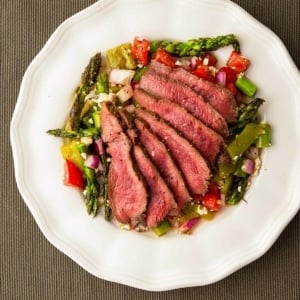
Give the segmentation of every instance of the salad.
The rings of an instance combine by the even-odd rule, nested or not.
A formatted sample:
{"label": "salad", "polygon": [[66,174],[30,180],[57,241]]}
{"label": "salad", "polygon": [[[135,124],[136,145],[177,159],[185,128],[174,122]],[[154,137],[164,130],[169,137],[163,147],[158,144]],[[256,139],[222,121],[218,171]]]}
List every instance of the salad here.
{"label": "salad", "polygon": [[[234,34],[194,39],[186,41],[151,41],[143,37],[134,37],[132,42],[122,44],[107,50],[103,56],[99,51],[91,58],[81,76],[80,83],[75,91],[71,109],[63,128],[49,129],[47,133],[64,139],[60,150],[64,161],[64,184],[79,189],[82,194],[88,214],[95,216],[100,212],[108,221],[115,219],[125,228],[140,231],[151,230],[159,237],[175,227],[180,233],[191,233],[201,219],[211,220],[226,205],[235,205],[245,199],[245,194],[251,184],[252,178],[258,174],[261,163],[260,156],[262,149],[271,146],[271,125],[259,120],[259,109],[266,100],[257,97],[257,86],[246,74],[251,65],[250,59],[242,55],[239,42]],[[233,47],[225,65],[219,65],[217,50],[223,47]]]}

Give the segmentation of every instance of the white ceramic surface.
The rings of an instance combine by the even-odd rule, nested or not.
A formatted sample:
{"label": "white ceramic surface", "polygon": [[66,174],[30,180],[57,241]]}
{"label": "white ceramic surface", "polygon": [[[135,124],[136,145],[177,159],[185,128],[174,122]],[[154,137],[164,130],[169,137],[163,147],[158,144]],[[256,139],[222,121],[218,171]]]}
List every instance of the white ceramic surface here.
{"label": "white ceramic surface", "polygon": [[[287,51],[277,36],[232,2],[225,0],[103,0],[75,15],[61,24],[28,68],[24,76],[11,124],[11,140],[15,165],[15,174],[19,191],[44,235],[55,246],[89,272],[103,279],[147,290],[158,291],[183,287],[204,285],[218,281],[264,254],[271,246],[299,209],[300,203],[300,161],[297,156],[300,149],[300,76]],[[114,224],[106,222],[101,215],[93,219],[87,215],[80,193],[62,184],[63,164],[59,151],[61,140],[47,135],[45,130],[63,126],[72,96],[83,69],[92,55],[97,51],[102,51],[126,41],[131,41],[136,34],[151,39],[171,39],[184,40],[195,37],[220,35],[235,33],[240,41],[243,54],[251,59],[252,65],[248,74],[259,87],[258,96],[267,99],[262,112],[273,127],[273,146],[264,152],[262,169],[246,196],[247,203],[243,202],[238,206],[224,209],[212,222],[203,222],[190,237],[173,233],[157,239],[153,235],[122,231]],[[229,53],[225,48],[219,55],[224,58]]]}

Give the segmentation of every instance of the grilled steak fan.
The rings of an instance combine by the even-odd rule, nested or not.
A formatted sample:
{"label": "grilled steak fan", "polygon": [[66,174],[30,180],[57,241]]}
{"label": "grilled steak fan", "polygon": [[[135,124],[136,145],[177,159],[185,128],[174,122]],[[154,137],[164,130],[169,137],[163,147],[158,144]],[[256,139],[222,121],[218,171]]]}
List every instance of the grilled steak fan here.
{"label": "grilled steak fan", "polygon": [[[185,42],[149,41],[142,38],[135,38],[132,44],[126,43],[108,50],[103,64],[101,53],[97,53],[90,60],[82,75],[80,84],[76,91],[71,110],[64,129],[48,130],[50,134],[65,138],[62,154],[66,162],[65,184],[82,189],[86,200],[88,214],[96,215],[101,202],[104,203],[105,218],[109,220],[113,217],[125,228],[141,231],[151,229],[159,236],[175,226],[183,233],[190,233],[201,217],[211,218],[224,204],[237,204],[243,197],[259,164],[259,149],[270,146],[270,125],[258,121],[258,110],[265,100],[253,97],[256,92],[256,87],[247,77],[245,73],[251,61],[241,55],[239,43],[233,34],[211,38],[201,38]],[[217,68],[217,57],[211,52],[229,45],[234,47],[225,66]]]}

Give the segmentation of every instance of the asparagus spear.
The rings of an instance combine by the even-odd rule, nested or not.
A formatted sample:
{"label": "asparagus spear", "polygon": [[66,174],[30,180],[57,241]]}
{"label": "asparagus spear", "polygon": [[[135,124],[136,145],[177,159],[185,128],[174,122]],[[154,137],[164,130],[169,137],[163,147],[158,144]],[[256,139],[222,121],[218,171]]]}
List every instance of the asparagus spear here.
{"label": "asparagus spear", "polygon": [[238,134],[235,138],[227,147],[227,151],[230,157],[234,160],[238,159],[251,144],[261,135],[265,133],[265,131],[263,127],[259,124],[253,123],[248,123],[240,134]]}
{"label": "asparagus spear", "polygon": [[95,137],[99,136],[99,131],[97,128],[93,127],[84,129],[79,128],[78,130],[73,130],[59,129],[61,128],[55,129],[51,129],[46,132],[49,134],[58,137],[66,138],[75,139],[83,137]]}
{"label": "asparagus spear", "polygon": [[265,132],[260,136],[258,138],[255,143],[256,147],[261,148],[263,148],[270,147],[272,143],[271,138],[271,126],[267,123],[260,123],[261,127],[263,128]]}
{"label": "asparagus spear", "polygon": [[97,77],[96,82],[96,94],[104,93],[108,93],[109,91],[109,89],[108,76],[106,72],[100,72]]}
{"label": "asparagus spear", "polygon": [[93,87],[99,73],[101,65],[101,54],[102,53],[98,52],[91,58],[89,62],[81,76],[81,80],[80,87],[84,88],[85,92],[90,92],[90,91]]}
{"label": "asparagus spear", "polygon": [[173,55],[181,57],[186,56],[198,56],[208,51],[213,51],[226,46],[232,45],[235,50],[240,52],[240,46],[236,36],[232,34],[227,35],[212,37],[205,38],[191,39],[185,42],[167,41],[154,41],[150,43],[150,50],[153,54],[158,48],[162,48]]}
{"label": "asparagus spear", "polygon": [[245,194],[247,190],[248,185],[248,181],[249,177],[248,176],[244,177],[240,177],[234,176],[233,182],[231,186],[232,187],[226,196],[226,203],[230,205],[234,205],[238,203],[243,199]]}
{"label": "asparagus spear", "polygon": [[101,191],[101,195],[104,201],[104,215],[106,220],[109,221],[110,221],[111,217],[111,209],[108,198],[108,192],[107,183],[108,185],[107,179],[108,167],[107,156],[105,153],[101,153],[100,156],[103,168],[102,172]]}
{"label": "asparagus spear", "polygon": [[72,106],[65,126],[65,130],[77,130],[79,126],[80,122],[80,116],[84,101],[85,96],[90,92],[94,85],[101,67],[101,54],[102,53],[98,52],[91,58],[89,62],[81,76],[81,81],[79,86],[76,90],[74,97]]}
{"label": "asparagus spear", "polygon": [[85,192],[85,196],[87,201],[86,205],[88,214],[93,214],[91,215],[96,216],[98,211],[99,205],[99,200],[98,202],[99,194],[99,185],[96,179],[94,170],[90,168],[85,166],[83,170],[84,172],[84,176],[86,180]]}
{"label": "asparagus spear", "polygon": [[255,94],[257,90],[257,86],[244,74],[243,73],[239,75],[235,83],[235,86],[247,96],[249,97],[253,97]]}
{"label": "asparagus spear", "polygon": [[249,123],[255,122],[257,118],[258,109],[259,109],[261,105],[266,101],[260,98],[255,98],[257,99],[252,100],[249,104],[243,107],[239,110],[239,114],[238,118],[237,123],[229,128],[230,133],[235,135],[241,132],[244,127]]}

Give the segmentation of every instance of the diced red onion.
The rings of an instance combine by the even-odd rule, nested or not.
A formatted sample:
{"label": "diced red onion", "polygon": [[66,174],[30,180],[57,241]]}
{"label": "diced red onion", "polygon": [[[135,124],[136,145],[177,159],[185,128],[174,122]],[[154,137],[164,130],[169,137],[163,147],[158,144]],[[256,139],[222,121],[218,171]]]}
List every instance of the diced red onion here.
{"label": "diced red onion", "polygon": [[96,170],[99,167],[100,159],[98,155],[94,155],[90,154],[92,155],[87,155],[87,159],[85,160],[84,165],[88,167]]}
{"label": "diced red onion", "polygon": [[204,65],[208,66],[209,62],[208,56],[207,58],[206,56],[203,60],[203,65]]}
{"label": "diced red onion", "polygon": [[246,150],[244,154],[246,158],[253,160],[257,159],[259,156],[259,149],[257,147],[253,146],[250,147]]}
{"label": "diced red onion", "polygon": [[187,220],[180,226],[178,230],[180,231],[178,232],[184,233],[188,233],[199,223],[200,219],[201,218],[198,217],[194,218]]}
{"label": "diced red onion", "polygon": [[200,60],[199,57],[195,56],[193,56],[190,61],[190,66],[192,70],[195,70],[197,66],[198,65]]}
{"label": "diced red onion", "polygon": [[226,73],[221,71],[219,72],[217,72],[215,78],[217,83],[221,84],[221,85],[225,86],[226,82]]}
{"label": "diced red onion", "polygon": [[175,63],[176,66],[179,66],[186,69],[189,69],[190,65],[190,60],[186,58],[178,58]]}
{"label": "diced red onion", "polygon": [[251,175],[252,174],[254,173],[255,166],[255,162],[253,160],[249,159],[245,159],[243,162],[242,167],[241,166],[242,171],[246,173]]}
{"label": "diced red onion", "polygon": [[94,142],[95,150],[98,155],[101,155],[105,153],[104,146],[104,144],[101,138],[97,138]]}

